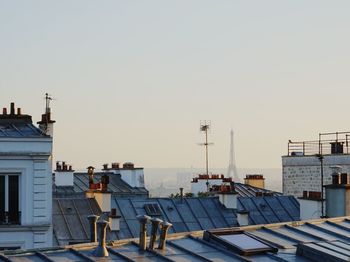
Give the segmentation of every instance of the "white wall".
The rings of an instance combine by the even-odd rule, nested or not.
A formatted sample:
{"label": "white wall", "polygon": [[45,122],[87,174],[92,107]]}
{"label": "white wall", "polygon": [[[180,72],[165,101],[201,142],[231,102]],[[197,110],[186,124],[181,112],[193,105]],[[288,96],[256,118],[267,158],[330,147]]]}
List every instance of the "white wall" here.
{"label": "white wall", "polygon": [[121,178],[132,187],[145,187],[144,176],[144,172],[143,168],[138,168],[134,169],[120,169],[119,171],[121,175]]}
{"label": "white wall", "polygon": [[28,248],[47,247],[52,245],[52,187],[51,160],[52,138],[18,139],[0,138],[0,173],[4,174],[15,173],[19,175],[19,208],[21,212],[21,225],[15,225],[10,227],[5,225],[0,225],[0,246],[4,246],[7,243],[16,246],[21,242],[21,247]]}
{"label": "white wall", "polygon": [[301,220],[320,219],[320,218],[322,215],[322,201],[318,200],[304,199],[298,199],[298,200],[300,204],[300,218]]}

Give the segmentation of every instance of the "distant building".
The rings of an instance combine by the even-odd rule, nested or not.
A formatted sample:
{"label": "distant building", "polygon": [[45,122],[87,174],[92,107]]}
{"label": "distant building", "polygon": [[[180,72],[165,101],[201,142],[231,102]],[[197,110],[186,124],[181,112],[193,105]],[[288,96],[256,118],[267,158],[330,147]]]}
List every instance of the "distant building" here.
{"label": "distant building", "polygon": [[334,133],[319,134],[319,140],[295,142],[289,141],[288,144],[288,154],[282,157],[283,179],[283,193],[286,195],[292,195],[296,197],[300,197],[303,196],[303,191],[310,191],[321,192],[321,176],[323,171],[323,185],[331,184],[331,180],[332,168],[338,165],[342,173],[350,173],[350,153],[349,142],[350,132],[336,132]]}
{"label": "distant building", "polygon": [[[47,127],[44,129],[39,129],[33,125],[31,116],[22,114],[20,107],[15,110],[15,104],[11,102],[11,107],[9,113],[5,107],[0,117],[0,249],[8,249],[23,248],[21,249],[48,247],[52,245],[52,187],[51,168],[52,146],[52,128],[53,122],[48,114],[43,115],[42,127]],[[50,134],[46,132],[50,130]]]}

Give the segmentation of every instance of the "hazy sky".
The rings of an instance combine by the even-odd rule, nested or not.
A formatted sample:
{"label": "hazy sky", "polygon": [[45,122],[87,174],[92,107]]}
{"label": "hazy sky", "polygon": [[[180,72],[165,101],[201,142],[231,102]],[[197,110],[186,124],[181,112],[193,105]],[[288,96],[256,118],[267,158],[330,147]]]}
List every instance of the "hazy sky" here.
{"label": "hazy sky", "polygon": [[287,139],[300,140],[318,139],[318,132],[350,130],[348,118],[350,91],[350,1],[293,0],[285,1],[186,0],[102,1],[76,0],[58,1],[0,0],[0,107],[7,106],[12,100],[38,122],[44,107],[44,93],[48,92],[56,98],[52,105],[54,118],[57,122],[55,128],[54,154],[56,159],[69,161],[76,168],[83,168],[89,165],[100,167],[103,163],[133,161],[140,167],[204,167],[204,149],[196,144],[203,140],[199,130],[199,120],[211,119],[213,129],[209,139],[216,144],[210,148],[210,166],[227,167],[229,155],[229,135],[231,127],[235,130],[236,159],[238,167],[281,167],[281,156],[287,152]]}

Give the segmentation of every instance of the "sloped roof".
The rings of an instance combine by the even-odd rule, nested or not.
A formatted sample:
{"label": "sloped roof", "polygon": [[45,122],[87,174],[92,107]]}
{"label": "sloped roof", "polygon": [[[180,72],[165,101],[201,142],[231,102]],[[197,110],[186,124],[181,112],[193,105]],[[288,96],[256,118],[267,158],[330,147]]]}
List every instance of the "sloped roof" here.
{"label": "sloped roof", "polygon": [[4,121],[0,119],[0,138],[3,137],[25,138],[27,138],[47,137],[40,129],[36,127],[30,122],[22,122],[16,121],[12,122]]}
{"label": "sloped roof", "polygon": [[[193,231],[232,227],[237,226],[236,210],[226,208],[222,205],[217,197],[195,198],[184,198],[182,202],[177,198],[135,198],[131,199],[125,198],[113,197],[111,207],[117,209],[117,214],[121,215],[120,222],[120,230],[117,232],[107,230],[107,240],[113,240],[139,237],[139,223],[136,216],[147,214],[145,205],[152,204],[159,206],[160,214],[156,217],[174,224],[169,233],[189,232]],[[87,219],[89,214],[103,215],[94,199],[62,198],[61,199],[55,198],[53,201],[53,224],[56,245],[64,245],[74,242],[88,242],[90,231]],[[261,196],[263,197],[242,198],[238,198],[238,209],[249,211],[249,220],[251,224],[264,224],[274,222],[283,222],[295,220],[299,220],[299,206],[294,197],[278,196]]]}
{"label": "sloped roof", "polygon": [[[184,234],[168,235],[166,250],[153,250],[139,251],[137,243],[133,240],[116,241],[108,245],[109,257],[99,258],[94,256],[95,244],[90,243],[81,245],[69,246],[62,248],[33,250],[27,251],[9,251],[0,255],[0,261],[311,261],[323,261],[327,258],[331,261],[350,261],[350,255],[349,251],[350,245],[350,216],[341,218],[324,219],[308,221],[284,223],[215,230],[204,232],[195,232]],[[227,244],[217,241],[213,236],[227,235],[239,233],[271,247],[274,251],[260,251],[254,252],[249,255],[240,252],[231,245],[243,245],[238,238]]]}
{"label": "sloped roof", "polygon": [[278,196],[282,195],[282,193],[265,189],[264,188],[260,188],[249,185],[243,183],[235,182],[234,185],[235,191],[242,197],[254,197],[258,194],[256,193],[270,193],[274,196]]}
{"label": "sloped roof", "polygon": [[[108,188],[112,193],[113,195],[117,195],[121,197],[125,196],[129,198],[136,197],[141,197],[139,196],[148,197],[148,190],[145,188],[140,188],[132,187],[121,179],[121,174],[116,174],[109,172],[94,172],[94,179],[97,181],[101,181],[102,175],[109,175],[109,183]],[[76,197],[82,197],[89,188],[89,178],[87,173],[74,173],[74,186],[61,186],[57,187],[53,182],[53,198]]]}

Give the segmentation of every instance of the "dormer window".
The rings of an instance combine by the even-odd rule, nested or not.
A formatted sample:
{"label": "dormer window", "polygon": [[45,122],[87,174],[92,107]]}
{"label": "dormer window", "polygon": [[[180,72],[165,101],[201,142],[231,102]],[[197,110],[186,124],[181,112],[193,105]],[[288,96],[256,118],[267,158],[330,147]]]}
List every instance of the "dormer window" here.
{"label": "dormer window", "polygon": [[0,174],[0,225],[16,224],[20,224],[19,198],[19,178],[18,174]]}

